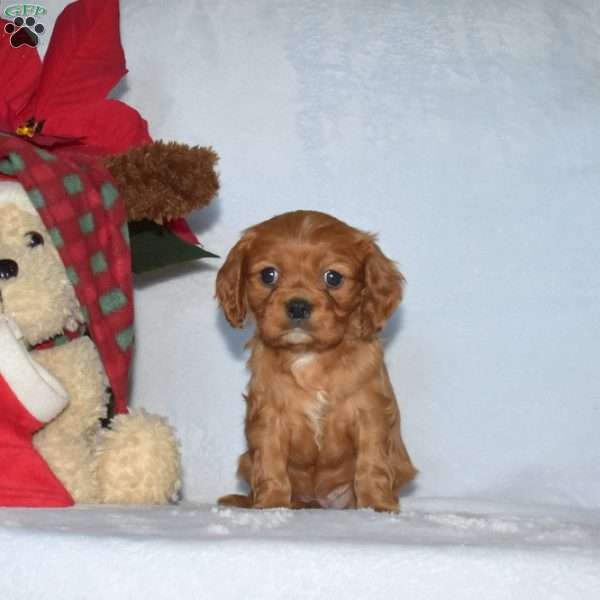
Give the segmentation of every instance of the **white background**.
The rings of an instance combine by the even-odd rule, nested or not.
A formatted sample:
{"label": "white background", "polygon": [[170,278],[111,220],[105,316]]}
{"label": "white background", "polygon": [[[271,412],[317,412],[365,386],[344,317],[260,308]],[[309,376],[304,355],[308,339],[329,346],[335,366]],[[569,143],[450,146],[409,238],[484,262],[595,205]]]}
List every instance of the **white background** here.
{"label": "white background", "polygon": [[[600,292],[598,259],[600,252],[600,4],[595,0],[446,0],[395,1],[225,0],[122,0],[122,35],[130,72],[116,94],[143,112],[155,137],[214,147],[220,155],[221,194],[213,206],[190,219],[207,248],[224,256],[243,228],[286,210],[309,208],[328,211],[358,227],[379,233],[382,249],[398,262],[408,281],[406,302],[385,331],[387,361],[401,406],[405,440],[421,473],[411,493],[420,496],[459,496],[600,506]],[[184,455],[187,498],[208,501],[235,488],[236,457],[243,449],[243,391],[247,378],[243,342],[251,333],[229,331],[212,298],[218,260],[206,265],[140,281],[137,296],[137,350],[133,404],[166,415],[178,430]],[[66,1],[46,0],[48,27]]]}

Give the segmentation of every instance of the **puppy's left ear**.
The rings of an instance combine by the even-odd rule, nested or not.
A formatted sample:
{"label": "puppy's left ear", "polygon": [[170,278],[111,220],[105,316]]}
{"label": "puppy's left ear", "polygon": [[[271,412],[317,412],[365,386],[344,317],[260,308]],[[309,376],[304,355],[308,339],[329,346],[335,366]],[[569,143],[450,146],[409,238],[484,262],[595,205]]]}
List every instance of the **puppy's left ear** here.
{"label": "puppy's left ear", "polygon": [[364,266],[364,278],[365,286],[363,290],[363,297],[361,307],[361,330],[363,337],[368,338],[381,330],[396,309],[402,298],[405,280],[392,261],[383,254],[373,238],[368,241],[367,256]]}

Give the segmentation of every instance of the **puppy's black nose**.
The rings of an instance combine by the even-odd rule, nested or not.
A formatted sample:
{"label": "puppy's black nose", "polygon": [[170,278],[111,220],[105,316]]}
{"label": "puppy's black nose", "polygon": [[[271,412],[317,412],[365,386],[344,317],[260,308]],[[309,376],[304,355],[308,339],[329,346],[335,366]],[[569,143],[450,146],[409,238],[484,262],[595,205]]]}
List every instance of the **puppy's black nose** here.
{"label": "puppy's black nose", "polygon": [[287,304],[287,313],[289,318],[295,320],[305,320],[309,318],[311,314],[313,306],[306,300],[299,298],[292,298]]}
{"label": "puppy's black nose", "polygon": [[18,273],[18,264],[14,260],[8,259],[0,259],[0,280],[5,280],[16,277]]}

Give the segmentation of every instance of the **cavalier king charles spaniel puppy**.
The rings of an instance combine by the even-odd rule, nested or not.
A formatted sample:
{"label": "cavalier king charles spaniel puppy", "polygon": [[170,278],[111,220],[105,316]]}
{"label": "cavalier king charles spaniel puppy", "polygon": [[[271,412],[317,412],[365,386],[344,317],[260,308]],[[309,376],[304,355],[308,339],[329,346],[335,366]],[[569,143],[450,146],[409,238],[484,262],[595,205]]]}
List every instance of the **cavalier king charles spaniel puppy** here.
{"label": "cavalier king charles spaniel puppy", "polygon": [[384,362],[382,346],[376,335],[391,316],[402,297],[403,276],[378,247],[373,236],[356,229],[331,216],[315,211],[298,211],[282,214],[248,229],[229,254],[217,275],[216,296],[231,326],[242,327],[248,312],[256,322],[256,333],[249,343],[251,380],[248,387],[245,428],[248,450],[240,457],[238,474],[250,485],[249,496],[229,495],[218,500],[222,504],[241,507],[336,508],[370,508],[380,511],[398,511],[399,489],[417,474],[401,437],[399,410]]}

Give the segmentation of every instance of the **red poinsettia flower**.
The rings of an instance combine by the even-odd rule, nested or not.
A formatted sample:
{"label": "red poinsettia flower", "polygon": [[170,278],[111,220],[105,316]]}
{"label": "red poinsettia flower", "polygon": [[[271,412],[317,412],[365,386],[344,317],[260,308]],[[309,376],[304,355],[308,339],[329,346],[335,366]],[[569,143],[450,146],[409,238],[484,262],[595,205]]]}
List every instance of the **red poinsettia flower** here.
{"label": "red poinsettia flower", "polygon": [[29,137],[34,144],[56,149],[75,146],[102,154],[118,153],[151,140],[146,122],[136,110],[122,102],[106,97],[127,72],[124,54],[120,39],[118,0],[79,0],[65,8],[58,18],[43,63],[35,49],[25,45],[14,49],[9,42],[9,36],[4,30],[5,21],[0,22],[0,60],[3,84],[0,93],[0,129]]}
{"label": "red poinsettia flower", "polygon": [[[0,130],[25,136],[33,143],[58,153],[76,150],[101,155],[119,153],[151,141],[146,120],[133,108],[118,100],[106,97],[127,72],[120,35],[119,0],[79,0],[66,7],[58,17],[43,62],[35,48],[25,45],[15,48],[10,43],[10,36],[5,30],[6,20],[0,20]],[[197,244],[198,240],[184,219],[177,219],[166,226],[189,243]]]}

